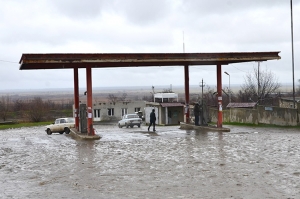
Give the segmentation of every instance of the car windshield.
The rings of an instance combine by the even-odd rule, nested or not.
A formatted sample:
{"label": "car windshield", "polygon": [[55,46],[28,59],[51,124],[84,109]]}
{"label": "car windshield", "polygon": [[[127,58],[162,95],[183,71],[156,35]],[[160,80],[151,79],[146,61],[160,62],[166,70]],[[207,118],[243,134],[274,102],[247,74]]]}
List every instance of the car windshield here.
{"label": "car windshield", "polygon": [[138,115],[127,115],[127,118],[139,118]]}
{"label": "car windshield", "polygon": [[56,119],[55,122],[55,124],[59,124],[60,123],[60,119]]}

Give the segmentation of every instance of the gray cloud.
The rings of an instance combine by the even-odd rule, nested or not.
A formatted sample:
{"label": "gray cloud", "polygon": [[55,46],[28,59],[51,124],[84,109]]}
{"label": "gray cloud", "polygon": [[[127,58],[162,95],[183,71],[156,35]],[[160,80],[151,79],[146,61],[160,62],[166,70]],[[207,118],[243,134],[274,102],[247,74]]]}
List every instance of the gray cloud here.
{"label": "gray cloud", "polygon": [[[54,70],[20,71],[18,61],[23,53],[104,53],[183,52],[183,33],[184,31],[185,52],[276,51],[281,51],[282,60],[265,62],[261,66],[268,66],[282,82],[291,82],[291,48],[290,25],[290,6],[289,1],[275,0],[254,0],[250,1],[230,0],[199,1],[195,0],[157,0],[153,1],[139,0],[132,0],[126,1],[120,0],[102,1],[98,0],[78,1],[68,0],[64,1],[54,0],[35,1],[31,0],[0,0],[1,5],[0,10],[1,15],[0,20],[0,89],[30,88],[73,87],[72,70],[60,71]],[[97,69],[93,70],[94,86],[106,86],[135,85],[138,79],[140,85],[183,84],[183,67],[155,68],[123,69]],[[295,78],[299,79],[300,71],[299,67],[300,29],[300,1],[294,1],[294,16]],[[215,66],[198,66],[191,68],[190,84],[198,84],[201,78],[205,78],[207,84],[215,84]],[[232,83],[243,84],[243,75],[255,68],[257,63],[246,63],[226,66],[222,69],[232,74]],[[81,70],[81,86],[85,86],[85,71]],[[224,76],[223,82],[227,81]]]}
{"label": "gray cloud", "polygon": [[106,2],[108,1],[100,0],[86,0],[82,1],[66,0],[60,1],[62,0],[51,0],[53,1],[48,1],[48,4],[55,8],[60,15],[65,16],[66,16],[73,19],[82,20],[96,18],[100,16],[101,16],[102,11],[106,9]]}
{"label": "gray cloud", "polygon": [[119,0],[117,0],[115,6],[116,4],[116,9],[114,10],[118,13],[121,13],[129,22],[130,23],[141,26],[146,26],[150,24],[157,23],[164,20],[164,18],[168,16],[171,12],[172,4],[173,1],[167,0],[166,1],[156,0],[148,1],[150,0],[138,0],[140,1],[132,0],[125,1]]}
{"label": "gray cloud", "polygon": [[237,0],[224,0],[220,1],[215,0],[209,1],[185,0],[187,1],[182,1],[182,9],[186,13],[187,13],[200,16],[206,15],[204,16],[211,15],[226,15],[234,13],[242,14],[242,13],[250,11],[250,10],[254,12],[261,9],[265,10],[267,9],[271,9],[274,7],[282,7],[286,6],[288,9],[289,5],[290,4],[286,1],[278,0],[262,0],[264,1],[258,0],[245,1]]}

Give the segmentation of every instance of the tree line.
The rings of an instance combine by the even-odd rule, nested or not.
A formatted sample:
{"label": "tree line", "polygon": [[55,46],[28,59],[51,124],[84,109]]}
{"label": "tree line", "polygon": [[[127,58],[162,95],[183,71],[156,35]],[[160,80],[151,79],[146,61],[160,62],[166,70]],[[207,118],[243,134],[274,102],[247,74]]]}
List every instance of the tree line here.
{"label": "tree line", "polygon": [[[282,86],[273,72],[267,69],[260,71],[254,67],[253,72],[247,73],[244,77],[244,84],[242,84],[241,88],[238,92],[234,92],[227,87],[222,89],[223,105],[229,103],[229,101],[236,103],[245,103],[254,102],[261,105],[279,106],[279,98],[284,97],[293,97],[293,91],[283,93],[285,92],[280,91],[280,87]],[[213,106],[217,106],[217,103],[215,95],[216,93],[213,88],[208,87],[203,95],[204,101],[206,101],[209,105]],[[300,78],[298,81],[298,85],[295,91],[295,95],[298,96],[300,95]],[[231,98],[231,100],[228,99]]]}
{"label": "tree line", "polygon": [[[259,70],[253,67],[253,71],[248,73],[244,77],[244,83],[241,87],[237,92],[233,92],[229,87],[223,87],[222,92],[223,106],[226,106],[230,101],[234,103],[254,103],[262,105],[279,106],[279,98],[284,97],[292,97],[293,95],[292,91],[285,93],[281,92],[280,89],[281,85],[278,80],[275,74],[271,71],[267,69],[259,71]],[[197,102],[201,101],[202,97],[205,104],[209,106],[217,106],[217,94],[216,89],[206,85],[203,90],[203,93],[191,93],[189,97],[190,97],[190,103]],[[142,100],[149,101],[153,101],[153,93],[152,95],[144,96]],[[296,89],[295,95],[300,95],[300,78],[298,81],[298,85]],[[183,95],[179,100],[180,102],[185,103],[185,98]],[[163,92],[172,92],[172,90],[168,89],[164,89]]]}
{"label": "tree line", "polygon": [[26,121],[27,122],[36,122],[47,121],[51,120],[56,117],[72,117],[72,108],[74,101],[72,100],[62,100],[61,103],[55,103],[49,100],[44,100],[40,97],[35,97],[32,99],[20,100],[22,99],[11,100],[10,95],[0,97],[0,118],[2,121],[6,121],[9,119]]}

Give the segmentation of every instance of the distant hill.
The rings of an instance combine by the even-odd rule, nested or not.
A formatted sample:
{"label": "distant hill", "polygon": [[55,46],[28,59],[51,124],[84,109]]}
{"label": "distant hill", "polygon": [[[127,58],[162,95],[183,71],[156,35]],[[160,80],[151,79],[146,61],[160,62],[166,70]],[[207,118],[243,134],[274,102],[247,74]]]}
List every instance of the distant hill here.
{"label": "distant hill", "polygon": [[[47,96],[51,98],[50,96],[68,96],[72,97],[74,92],[72,88],[48,88],[46,89],[24,89],[0,90],[0,96],[8,95],[12,97],[12,96],[17,97],[22,97],[43,96]],[[126,93],[129,95],[135,94],[142,95],[150,95],[152,92],[152,86],[122,86],[118,87],[93,87],[93,95],[96,96],[100,94],[122,93]],[[162,92],[165,90],[171,90],[174,92],[179,94],[184,93],[184,86],[172,85],[160,85],[158,86],[154,86],[154,92]],[[292,89],[292,84],[282,83],[280,88],[281,92],[291,92],[293,88]],[[190,85],[190,93],[200,93],[203,91],[199,85]],[[241,89],[241,85],[237,84],[230,85],[232,92],[237,92]],[[216,85],[205,85],[203,89],[205,93],[208,87],[213,90],[216,90]],[[79,95],[84,97],[85,88],[79,88]],[[223,88],[227,88],[229,84],[223,84]]]}

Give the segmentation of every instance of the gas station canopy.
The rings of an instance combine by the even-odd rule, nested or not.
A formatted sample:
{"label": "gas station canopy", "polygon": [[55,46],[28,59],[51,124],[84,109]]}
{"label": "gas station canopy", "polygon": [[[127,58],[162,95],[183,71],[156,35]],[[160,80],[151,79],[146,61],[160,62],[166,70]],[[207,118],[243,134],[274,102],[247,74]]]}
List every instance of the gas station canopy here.
{"label": "gas station canopy", "polygon": [[51,54],[22,54],[20,61],[20,70],[41,69],[58,69],[85,68],[89,67],[94,68],[121,67],[135,67],[158,66],[164,66],[209,65],[227,65],[232,63],[236,63],[256,61],[263,61],[280,59],[279,50],[274,52],[244,52],[210,53],[119,53],[113,54],[107,53],[99,54],[101,53],[92,54],[94,53],[79,54],[65,53],[59,54],[55,53]]}
{"label": "gas station canopy", "polygon": [[186,109],[185,113],[186,119],[186,123],[189,123],[189,66],[198,65],[216,65],[218,102],[218,118],[217,127],[222,129],[222,77],[221,66],[236,63],[273,60],[280,59],[279,51],[273,52],[239,52],[217,53],[133,53],[99,54],[101,53],[93,54],[69,54],[22,54],[20,61],[20,70],[55,69],[73,69],[74,75],[74,90],[75,126],[78,131],[79,127],[79,116],[78,112],[79,108],[79,103],[78,68],[86,68],[87,96],[87,129],[88,135],[94,136],[95,132],[93,126],[92,105],[92,68],[106,68],[110,67],[114,68],[123,67],[140,67],[163,66],[184,66],[185,88],[185,97]]}

